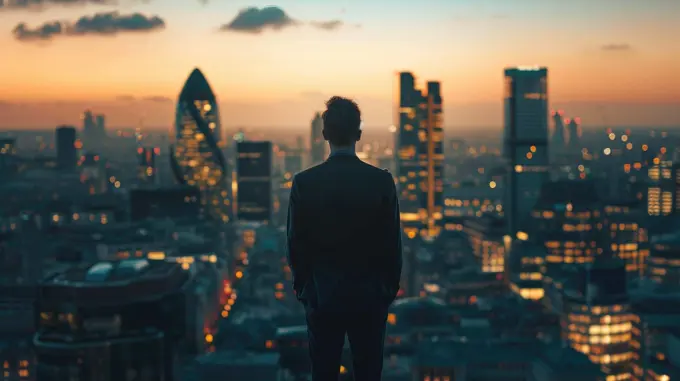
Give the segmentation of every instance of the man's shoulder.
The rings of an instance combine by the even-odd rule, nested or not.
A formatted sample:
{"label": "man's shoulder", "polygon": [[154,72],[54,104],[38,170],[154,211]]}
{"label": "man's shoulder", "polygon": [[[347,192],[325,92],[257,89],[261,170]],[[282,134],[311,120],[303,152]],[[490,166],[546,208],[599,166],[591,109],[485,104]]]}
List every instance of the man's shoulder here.
{"label": "man's shoulder", "polygon": [[[357,160],[352,162],[351,164],[356,171],[357,176],[363,179],[370,179],[376,181],[393,183],[393,178],[388,169],[377,167],[365,162]],[[298,183],[302,182],[313,181],[321,176],[328,170],[333,171],[325,162],[306,169],[294,175],[294,181]]]}
{"label": "man's shoulder", "polygon": [[314,176],[319,174],[323,169],[323,167],[324,163],[321,163],[308,168],[297,173],[293,176],[294,180],[298,181],[303,180],[314,177]]}

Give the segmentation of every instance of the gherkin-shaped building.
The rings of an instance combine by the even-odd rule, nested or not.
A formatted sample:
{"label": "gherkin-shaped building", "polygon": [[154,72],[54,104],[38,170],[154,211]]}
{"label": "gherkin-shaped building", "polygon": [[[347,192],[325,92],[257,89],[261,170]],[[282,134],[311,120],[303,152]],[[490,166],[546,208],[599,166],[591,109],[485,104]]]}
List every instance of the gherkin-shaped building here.
{"label": "gherkin-shaped building", "polygon": [[188,78],[178,98],[174,128],[171,134],[172,138],[170,149],[170,160],[175,178],[179,183],[199,188],[201,195],[201,201],[207,214],[216,219],[225,222],[230,222],[232,208],[229,194],[230,178],[220,146],[222,135],[218,106],[215,95],[202,72],[196,68],[192,72]]}

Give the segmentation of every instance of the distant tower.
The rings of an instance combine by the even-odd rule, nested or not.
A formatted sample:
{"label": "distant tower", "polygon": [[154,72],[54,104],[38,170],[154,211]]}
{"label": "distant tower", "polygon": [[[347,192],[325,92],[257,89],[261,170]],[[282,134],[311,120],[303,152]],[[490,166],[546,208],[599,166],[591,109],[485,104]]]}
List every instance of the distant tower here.
{"label": "distant tower", "polygon": [[504,209],[508,225],[508,234],[513,238],[526,238],[526,229],[530,214],[539,196],[541,187],[548,179],[548,115],[547,68],[520,67],[505,69],[505,109],[504,144],[503,153],[509,167],[505,191]]}
{"label": "distant tower", "polygon": [[157,147],[143,147],[141,146],[137,148],[138,159],[137,180],[143,184],[156,184],[157,173],[156,164],[156,154],[161,150]]}
{"label": "distant tower", "polygon": [[85,110],[82,119],[83,123],[82,127],[83,131],[83,140],[86,151],[92,152],[97,139],[97,130],[95,118],[91,110]]}
{"label": "distant tower", "polygon": [[101,139],[105,139],[106,135],[105,116],[102,114],[98,115],[96,115],[96,129],[97,137]]}
{"label": "distant tower", "polygon": [[565,127],[563,121],[564,110],[552,111],[551,113],[554,123],[554,129],[552,134],[551,143],[551,149],[559,149],[563,148],[566,144],[565,131]]}
{"label": "distant tower", "polygon": [[77,163],[76,132],[76,128],[69,126],[61,126],[56,128],[56,138],[55,136],[57,155],[57,164],[62,169],[72,169],[76,167]]}
{"label": "distant tower", "polygon": [[580,146],[580,127],[581,121],[579,117],[576,117],[570,120],[565,118],[565,124],[567,124],[567,128],[569,132],[569,144],[568,142],[569,147],[572,152],[580,151],[581,147]]}
{"label": "distant tower", "polygon": [[325,160],[325,146],[326,144],[322,134],[323,126],[323,120],[320,113],[317,112],[314,117],[311,123],[311,137],[310,141],[311,157],[311,165],[317,165]]}

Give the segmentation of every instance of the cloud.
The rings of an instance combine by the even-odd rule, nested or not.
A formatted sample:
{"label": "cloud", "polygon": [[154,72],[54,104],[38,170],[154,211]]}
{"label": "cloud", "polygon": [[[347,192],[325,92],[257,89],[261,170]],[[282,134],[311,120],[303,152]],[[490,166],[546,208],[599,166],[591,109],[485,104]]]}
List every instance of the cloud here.
{"label": "cloud", "polygon": [[115,97],[115,101],[122,102],[135,102],[140,101],[144,102],[163,103],[168,103],[174,101],[170,98],[165,96],[147,96],[139,98],[132,95],[120,95]]}
{"label": "cloud", "polygon": [[340,20],[332,20],[328,21],[314,21],[310,22],[310,25],[314,26],[314,27],[319,29],[331,31],[340,28],[344,25],[344,22]]}
{"label": "cloud", "polygon": [[289,27],[307,24],[318,29],[330,31],[339,29],[346,24],[340,20],[316,21],[302,22],[291,17],[282,8],[275,6],[270,6],[265,8],[251,7],[240,10],[232,21],[219,27],[221,31],[236,32],[254,34],[259,34],[268,29],[279,30]]}
{"label": "cloud", "polygon": [[37,27],[31,28],[25,23],[19,23],[14,29],[12,33],[16,39],[22,41],[49,40],[56,36],[112,35],[115,35],[121,32],[146,32],[165,28],[165,21],[157,16],[146,16],[140,13],[122,15],[117,12],[107,12],[105,13],[98,13],[92,16],[85,16],[81,17],[74,23],[58,21],[49,21]]}
{"label": "cloud", "polygon": [[227,24],[221,26],[220,30],[225,31],[241,32],[246,33],[258,34],[267,29],[279,30],[288,27],[296,25],[297,21],[288,16],[281,8],[273,6],[261,8],[251,7],[240,10],[234,19]]}
{"label": "cloud", "polygon": [[610,52],[613,51],[628,51],[632,50],[632,48],[629,44],[625,43],[621,44],[608,44],[601,46],[601,50]]}
{"label": "cloud", "polygon": [[163,96],[150,96],[142,98],[143,101],[146,101],[158,103],[162,103],[173,102],[173,100],[171,98]]}
{"label": "cloud", "polygon": [[0,0],[0,11],[9,10],[29,9],[32,10],[42,10],[45,8],[53,5],[58,6],[80,6],[88,4],[110,5],[117,4],[117,0]]}

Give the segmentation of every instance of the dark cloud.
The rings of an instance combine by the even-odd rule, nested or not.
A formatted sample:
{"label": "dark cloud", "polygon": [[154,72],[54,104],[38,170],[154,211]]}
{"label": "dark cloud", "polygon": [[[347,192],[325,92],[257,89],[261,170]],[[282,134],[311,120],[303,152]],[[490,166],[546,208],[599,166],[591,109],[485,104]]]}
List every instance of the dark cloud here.
{"label": "dark cloud", "polygon": [[144,101],[154,102],[158,103],[162,103],[173,102],[173,100],[171,98],[163,96],[150,96],[142,99]]}
{"label": "dark cloud", "polygon": [[110,35],[114,35],[123,32],[143,32],[161,29],[165,28],[165,22],[157,16],[147,16],[137,13],[122,15],[117,12],[108,12],[104,13],[98,13],[92,16],[84,16],[80,18],[74,23],[55,21],[50,21],[34,28],[29,27],[26,23],[19,23],[12,32],[15,38],[22,41],[43,40],[48,40],[56,36]]}
{"label": "dark cloud", "polygon": [[[282,8],[275,6],[261,8],[253,7],[246,8],[241,10],[232,21],[219,27],[221,31],[237,32],[255,34],[259,34],[267,29],[278,30],[288,27],[306,24],[290,17]],[[331,31],[342,27],[346,24],[340,20],[330,20],[326,21],[311,21],[306,23],[318,29]]]}
{"label": "dark cloud", "polygon": [[56,6],[74,6],[90,4],[95,4],[108,5],[117,4],[117,0],[0,0],[0,11],[7,10],[24,9],[37,10],[41,10],[49,6],[55,5]]}
{"label": "dark cloud", "polygon": [[148,96],[140,98],[136,97],[132,95],[120,95],[116,97],[115,96],[115,100],[121,102],[132,102],[141,101],[146,102],[163,103],[172,102],[171,98],[163,96]]}
{"label": "dark cloud", "polygon": [[344,22],[340,20],[332,20],[328,21],[314,21],[310,22],[310,25],[314,26],[316,28],[329,31],[334,30],[341,28],[344,24]]}
{"label": "dark cloud", "polygon": [[601,46],[601,50],[606,51],[628,51],[632,50],[632,48],[629,44],[625,43],[621,44],[608,44]]}
{"label": "dark cloud", "polygon": [[232,21],[227,24],[221,26],[220,30],[258,34],[268,28],[277,30],[296,25],[297,21],[288,16],[280,7],[271,6],[262,8],[252,7],[246,8],[241,10]]}

